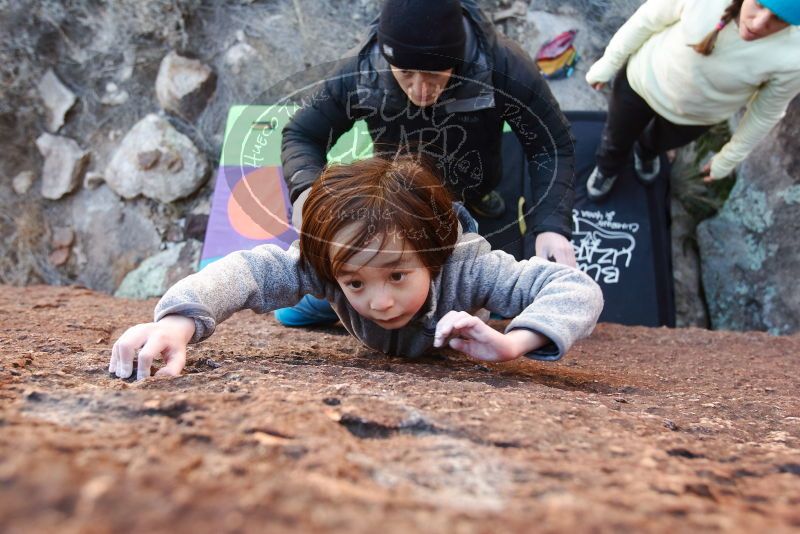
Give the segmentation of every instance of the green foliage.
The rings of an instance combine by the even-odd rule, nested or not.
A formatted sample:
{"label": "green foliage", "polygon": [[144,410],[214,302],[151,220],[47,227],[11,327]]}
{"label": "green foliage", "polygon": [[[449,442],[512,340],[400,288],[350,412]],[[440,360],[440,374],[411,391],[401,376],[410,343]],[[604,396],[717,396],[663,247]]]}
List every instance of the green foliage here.
{"label": "green foliage", "polygon": [[681,154],[673,165],[671,180],[673,196],[681,202],[696,224],[707,218],[714,216],[721,208],[727,199],[735,183],[735,173],[725,178],[708,183],[703,182],[703,167],[709,160],[711,155],[719,151],[731,138],[731,131],[726,123],[720,123],[713,127],[690,146],[683,149]]}
{"label": "green foliage", "polygon": [[700,162],[712,153],[719,152],[722,148],[730,139],[732,134],[726,121],[715,125],[695,142],[695,149],[696,155],[695,162],[698,166]]}

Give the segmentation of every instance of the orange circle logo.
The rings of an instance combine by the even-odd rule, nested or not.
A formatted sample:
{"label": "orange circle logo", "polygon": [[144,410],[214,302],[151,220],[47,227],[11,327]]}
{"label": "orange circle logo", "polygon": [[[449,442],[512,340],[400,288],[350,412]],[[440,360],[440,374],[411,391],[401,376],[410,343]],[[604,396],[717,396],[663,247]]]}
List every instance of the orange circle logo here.
{"label": "orange circle logo", "polygon": [[253,170],[235,184],[228,201],[228,218],[231,225],[236,232],[249,239],[258,240],[267,240],[275,238],[290,228],[287,218],[287,208],[280,180],[282,180],[278,167],[268,166]]}

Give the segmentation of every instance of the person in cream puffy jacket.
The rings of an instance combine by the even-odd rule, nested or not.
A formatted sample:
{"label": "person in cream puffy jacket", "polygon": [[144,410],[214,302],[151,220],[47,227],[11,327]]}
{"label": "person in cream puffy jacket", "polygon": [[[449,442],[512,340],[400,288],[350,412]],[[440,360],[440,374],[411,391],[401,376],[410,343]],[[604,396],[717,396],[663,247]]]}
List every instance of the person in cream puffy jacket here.
{"label": "person in cream puffy jacket", "polygon": [[715,124],[727,120],[746,105],[746,111],[731,139],[704,169],[706,181],[722,178],[728,175],[783,116],[789,103],[800,91],[800,1],[788,0],[647,0],[612,38],[604,54],[587,72],[586,81],[598,90],[613,80],[608,120],[597,155],[597,166],[587,182],[588,195],[597,201],[609,194],[632,149],[638,177],[645,183],[651,183],[659,174],[658,153],[688,144]]}

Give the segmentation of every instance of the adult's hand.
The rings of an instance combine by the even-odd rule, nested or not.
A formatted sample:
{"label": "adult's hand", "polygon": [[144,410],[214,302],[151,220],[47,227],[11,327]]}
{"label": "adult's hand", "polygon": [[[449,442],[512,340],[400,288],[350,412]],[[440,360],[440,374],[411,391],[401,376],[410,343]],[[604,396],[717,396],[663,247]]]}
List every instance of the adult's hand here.
{"label": "adult's hand", "polygon": [[536,255],[547,260],[553,259],[558,263],[576,268],[576,262],[572,245],[568,239],[560,234],[553,232],[544,232],[537,235],[535,245]]}

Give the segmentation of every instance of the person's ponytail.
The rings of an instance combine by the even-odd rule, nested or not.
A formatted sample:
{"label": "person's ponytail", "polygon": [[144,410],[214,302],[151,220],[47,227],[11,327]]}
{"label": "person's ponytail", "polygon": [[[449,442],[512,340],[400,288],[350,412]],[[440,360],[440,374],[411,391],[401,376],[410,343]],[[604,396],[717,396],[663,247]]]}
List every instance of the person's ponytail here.
{"label": "person's ponytail", "polygon": [[703,55],[707,56],[711,54],[715,45],[719,34],[722,29],[739,15],[744,0],[734,0],[726,9],[722,17],[713,30],[699,43],[695,45],[690,45],[694,50]]}

